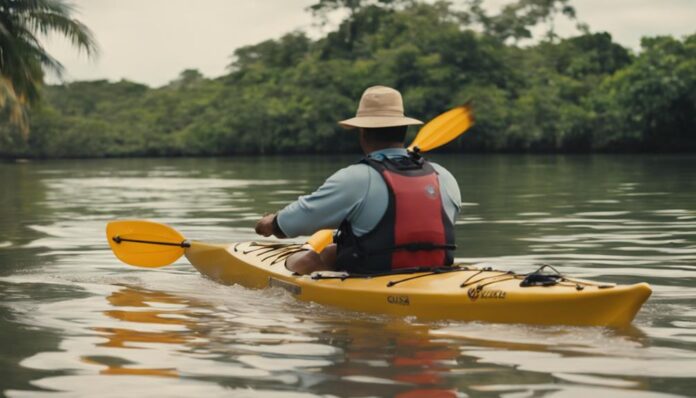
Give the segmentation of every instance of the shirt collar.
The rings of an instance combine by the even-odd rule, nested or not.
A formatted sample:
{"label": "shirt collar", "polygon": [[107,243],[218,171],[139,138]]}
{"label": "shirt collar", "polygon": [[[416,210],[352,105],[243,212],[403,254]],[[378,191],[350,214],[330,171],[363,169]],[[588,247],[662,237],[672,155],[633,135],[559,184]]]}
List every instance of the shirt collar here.
{"label": "shirt collar", "polygon": [[368,156],[375,159],[392,158],[397,157],[408,156],[407,148],[385,148],[369,153]]}

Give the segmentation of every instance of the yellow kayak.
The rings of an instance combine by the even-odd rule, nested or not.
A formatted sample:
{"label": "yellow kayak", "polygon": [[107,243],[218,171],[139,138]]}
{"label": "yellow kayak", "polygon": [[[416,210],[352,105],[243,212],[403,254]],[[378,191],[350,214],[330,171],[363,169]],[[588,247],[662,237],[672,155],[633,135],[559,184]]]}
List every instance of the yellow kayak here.
{"label": "yellow kayak", "polygon": [[507,323],[546,324],[622,327],[629,325],[638,311],[651,294],[649,284],[617,285],[560,277],[547,286],[535,285],[522,287],[528,280],[526,276],[504,271],[460,265],[434,271],[416,270],[396,274],[369,276],[355,276],[333,272],[316,272],[312,275],[298,276],[285,268],[285,258],[300,249],[300,245],[294,245],[248,242],[225,245],[217,245],[188,241],[183,253],[198,271],[211,279],[224,284],[237,284],[250,288],[262,288],[273,287],[285,289],[298,299],[356,311],[418,317],[422,319],[442,319]]}

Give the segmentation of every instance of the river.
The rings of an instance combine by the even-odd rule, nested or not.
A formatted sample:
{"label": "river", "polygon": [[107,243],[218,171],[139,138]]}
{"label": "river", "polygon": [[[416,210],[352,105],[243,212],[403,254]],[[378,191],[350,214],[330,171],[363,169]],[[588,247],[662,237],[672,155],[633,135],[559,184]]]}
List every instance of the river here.
{"label": "river", "polygon": [[433,322],[349,312],[294,300],[287,292],[274,289],[259,291],[219,285],[200,276],[184,259],[162,269],[133,268],[119,262],[108,249],[104,229],[109,219],[144,218],[170,224],[190,238],[207,241],[238,241],[255,239],[253,221],[317,186],[335,170],[354,161],[355,157],[270,157],[258,158],[66,160],[0,164],[0,395],[11,397],[233,396],[250,397],[378,396],[413,397],[604,397],[693,396],[696,389],[696,156],[641,155],[553,156],[445,155],[433,157],[459,179],[464,205],[457,221],[458,261],[528,272],[545,262],[572,276],[618,283],[650,282],[654,291],[629,330],[586,327],[508,325],[473,322]]}

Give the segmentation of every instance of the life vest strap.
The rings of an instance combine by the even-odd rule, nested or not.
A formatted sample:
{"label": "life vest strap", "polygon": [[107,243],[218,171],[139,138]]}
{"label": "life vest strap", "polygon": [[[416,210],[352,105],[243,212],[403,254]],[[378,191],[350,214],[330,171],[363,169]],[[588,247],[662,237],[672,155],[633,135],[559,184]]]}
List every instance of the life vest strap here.
{"label": "life vest strap", "polygon": [[438,250],[456,250],[456,244],[435,244],[427,242],[415,242],[406,244],[392,246],[378,250],[370,251],[364,251],[364,255],[367,256],[392,252],[400,250],[413,251]]}
{"label": "life vest strap", "polygon": [[[424,158],[419,158],[417,159],[411,156],[404,157],[390,158],[386,157],[381,161],[383,164],[387,164],[391,165],[395,169],[401,171],[419,170],[423,168],[424,162]],[[370,158],[371,161],[381,162],[380,161]]]}

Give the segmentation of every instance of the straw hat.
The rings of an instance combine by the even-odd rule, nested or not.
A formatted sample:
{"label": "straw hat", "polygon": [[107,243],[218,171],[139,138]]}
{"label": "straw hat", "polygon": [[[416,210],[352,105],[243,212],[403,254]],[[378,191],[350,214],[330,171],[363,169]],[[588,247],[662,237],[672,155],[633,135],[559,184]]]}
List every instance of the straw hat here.
{"label": "straw hat", "polygon": [[340,125],[346,128],[375,128],[414,125],[419,125],[424,123],[414,118],[405,117],[402,97],[399,91],[389,87],[383,86],[374,86],[366,89],[361,98],[357,112],[355,117],[338,122]]}

